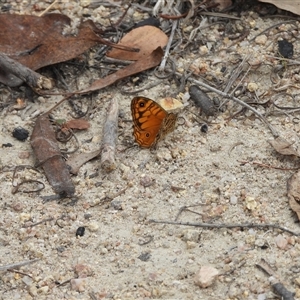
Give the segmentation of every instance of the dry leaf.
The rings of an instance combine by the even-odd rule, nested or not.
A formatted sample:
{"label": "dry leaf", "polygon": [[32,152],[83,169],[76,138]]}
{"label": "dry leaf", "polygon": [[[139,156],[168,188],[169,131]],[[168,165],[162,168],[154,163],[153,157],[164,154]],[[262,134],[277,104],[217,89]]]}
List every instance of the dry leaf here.
{"label": "dry leaf", "polygon": [[119,80],[157,66],[160,63],[163,56],[163,52],[162,48],[167,44],[168,38],[161,30],[153,26],[144,26],[135,29],[128,33],[124,37],[118,45],[125,47],[131,47],[138,48],[140,52],[131,52],[120,50],[115,51],[115,48],[106,55],[108,56],[124,60],[134,60],[136,61],[122,69],[103,78],[97,80],[92,83],[89,88],[77,92],[81,94],[92,92],[108,86]]}
{"label": "dry leaf", "polygon": [[90,126],[89,122],[87,120],[83,119],[73,119],[68,121],[63,124],[63,128],[70,129],[84,130],[89,128]]}
{"label": "dry leaf", "polygon": [[[63,30],[65,26],[70,24],[70,18],[61,14],[52,13],[41,17],[26,15],[0,14],[0,22],[1,26],[0,37],[0,51],[13,59],[34,70],[36,70],[42,67],[69,60],[78,56],[98,43],[114,46],[114,44],[101,38],[97,34],[99,31],[91,20],[82,23],[79,29],[77,36],[67,36],[63,35]],[[122,44],[116,47],[122,47]]]}
{"label": "dry leaf", "polygon": [[299,155],[296,150],[294,150],[292,146],[293,144],[280,137],[278,137],[274,140],[270,140],[268,141],[273,147],[277,152],[283,155],[294,155],[298,157],[299,157]]}
{"label": "dry leaf", "polygon": [[281,9],[286,10],[295,14],[300,15],[300,0],[285,1],[279,0],[258,0],[261,2],[268,3],[272,4]]}
{"label": "dry leaf", "polygon": [[297,214],[299,221],[300,219],[300,171],[299,171],[293,175],[288,179],[287,184],[287,193],[289,201],[290,206],[293,211]]}
{"label": "dry leaf", "polygon": [[102,88],[106,87],[114,83],[119,80],[138,73],[156,66],[160,63],[163,56],[163,51],[160,47],[153,51],[150,56],[149,56],[144,59],[139,60],[134,62],[128,66],[113,73],[103,78],[101,78],[93,82],[90,87],[81,91],[78,91],[79,94],[83,94],[98,90]]}
{"label": "dry leaf", "polygon": [[118,44],[119,45],[127,46],[137,48],[141,51],[137,52],[130,52],[117,49],[113,49],[106,54],[106,56],[113,58],[125,60],[136,60],[147,59],[148,55],[149,57],[153,51],[159,47],[164,48],[168,41],[168,37],[163,31],[156,27],[152,26],[145,26],[134,29],[124,36]]}

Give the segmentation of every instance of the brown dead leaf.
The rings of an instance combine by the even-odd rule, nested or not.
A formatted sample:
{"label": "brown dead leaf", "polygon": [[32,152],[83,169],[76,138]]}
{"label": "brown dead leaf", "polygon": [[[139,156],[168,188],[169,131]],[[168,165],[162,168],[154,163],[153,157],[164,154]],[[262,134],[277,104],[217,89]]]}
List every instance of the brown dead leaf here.
{"label": "brown dead leaf", "polygon": [[85,130],[89,128],[90,126],[89,122],[87,120],[83,119],[73,119],[68,121],[63,124],[63,128],[70,129]]}
{"label": "brown dead leaf", "polygon": [[273,147],[277,152],[283,155],[295,155],[295,156],[299,157],[299,155],[297,151],[292,147],[293,143],[291,143],[280,137],[278,137],[274,140],[270,140],[268,141]]}
{"label": "brown dead leaf", "polygon": [[155,50],[147,57],[136,61],[124,68],[103,78],[101,78],[93,82],[89,88],[77,92],[80,94],[89,93],[89,92],[98,90],[102,88],[106,87],[114,83],[119,80],[138,73],[156,66],[160,63],[163,56],[163,51],[160,47]]}
{"label": "brown dead leaf", "polygon": [[0,22],[1,26],[0,37],[0,51],[13,59],[34,70],[36,70],[42,67],[69,60],[78,56],[98,43],[106,44],[112,46],[115,44],[103,39],[95,33],[97,29],[94,23],[89,20],[81,24],[77,36],[67,36],[63,35],[63,28],[70,23],[70,18],[61,14],[52,13],[41,17],[26,15],[0,14]]}
{"label": "brown dead leaf", "polygon": [[285,1],[279,0],[259,0],[260,2],[269,3],[270,3],[281,9],[291,12],[295,14],[300,15],[300,0]]}
{"label": "brown dead leaf", "polygon": [[297,214],[299,221],[300,219],[300,171],[299,171],[293,175],[288,179],[287,184],[287,193],[289,201],[290,206],[293,211]]}
{"label": "brown dead leaf", "polygon": [[164,48],[168,41],[168,37],[163,31],[156,27],[152,26],[145,26],[134,29],[124,36],[118,44],[120,45],[137,48],[141,51],[137,52],[131,52],[125,51],[118,49],[113,49],[106,54],[108,57],[125,60],[136,60],[147,59],[148,55],[149,57],[153,51],[159,47]]}

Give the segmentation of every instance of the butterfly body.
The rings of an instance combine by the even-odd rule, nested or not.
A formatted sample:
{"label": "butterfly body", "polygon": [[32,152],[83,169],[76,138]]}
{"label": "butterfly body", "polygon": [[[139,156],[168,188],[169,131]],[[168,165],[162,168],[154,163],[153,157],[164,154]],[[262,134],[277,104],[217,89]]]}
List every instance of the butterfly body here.
{"label": "butterfly body", "polygon": [[158,141],[162,139],[165,135],[174,130],[176,125],[177,115],[166,111],[157,103],[149,98],[143,97],[136,97],[132,99],[131,105],[131,109],[133,120],[134,136],[136,141],[141,147],[148,148],[155,148]]}

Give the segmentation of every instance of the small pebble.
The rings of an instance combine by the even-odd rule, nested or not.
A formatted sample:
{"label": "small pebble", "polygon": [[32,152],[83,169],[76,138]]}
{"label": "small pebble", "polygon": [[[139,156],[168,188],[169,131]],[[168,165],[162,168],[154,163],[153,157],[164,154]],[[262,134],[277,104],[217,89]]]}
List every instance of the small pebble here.
{"label": "small pebble", "polygon": [[92,275],[93,273],[92,269],[87,265],[81,264],[77,264],[76,266],[75,264],[74,270],[76,274],[78,277],[79,278],[85,278]]}
{"label": "small pebble", "polygon": [[87,226],[90,231],[93,232],[94,232],[98,231],[99,227],[99,226],[98,222],[94,221],[92,221],[87,225],[89,226]]}
{"label": "small pebble", "polygon": [[255,40],[256,44],[263,45],[265,45],[268,39],[266,35],[261,35],[255,38]]}
{"label": "small pebble", "polygon": [[238,204],[237,203],[237,197],[235,195],[231,195],[233,196],[230,196],[230,203],[234,205]]}
{"label": "small pebble", "polygon": [[202,288],[205,288],[212,285],[216,279],[219,274],[219,271],[215,268],[211,266],[203,266],[196,274],[194,279],[194,283]]}
{"label": "small pebble", "polygon": [[140,180],[140,184],[144,187],[148,187],[152,186],[155,182],[155,179],[151,178],[151,177],[144,174],[142,174]]}
{"label": "small pebble", "polygon": [[193,229],[187,229],[183,231],[183,233],[182,240],[192,242],[198,242],[200,234],[201,233],[197,230]]}
{"label": "small pebble", "polygon": [[247,209],[251,211],[255,210],[256,209],[258,205],[254,198],[250,196],[247,196],[245,199],[245,204]]}
{"label": "small pebble", "polygon": [[87,278],[77,278],[75,279],[71,279],[70,283],[71,287],[71,289],[76,291],[81,292],[85,291],[85,287],[87,282]]}
{"label": "small pebble", "polygon": [[115,199],[111,201],[110,206],[115,210],[123,210],[123,202],[121,200]]}
{"label": "small pebble", "polygon": [[288,241],[284,236],[280,234],[280,236],[279,234],[276,238],[275,236],[275,242],[278,248],[283,250],[286,249],[287,245],[288,245]]}
{"label": "small pebble", "polygon": [[252,82],[250,82],[247,86],[248,91],[253,92],[257,91],[258,89],[258,85],[256,83]]}
{"label": "small pebble", "polygon": [[208,54],[209,50],[208,50],[207,46],[200,46],[199,49],[199,53],[200,55],[204,55]]}
{"label": "small pebble", "polygon": [[40,294],[47,294],[49,290],[49,286],[44,286],[40,288],[39,287],[38,292]]}

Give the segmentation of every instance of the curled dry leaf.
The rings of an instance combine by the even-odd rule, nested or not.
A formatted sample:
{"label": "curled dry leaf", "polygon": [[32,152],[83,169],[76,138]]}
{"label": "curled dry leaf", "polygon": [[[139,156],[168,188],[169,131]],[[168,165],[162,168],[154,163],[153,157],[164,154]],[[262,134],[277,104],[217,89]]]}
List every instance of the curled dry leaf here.
{"label": "curled dry leaf", "polygon": [[290,206],[293,211],[297,214],[299,221],[300,219],[300,173],[298,170],[298,172],[294,174],[288,179],[287,184],[287,193],[289,201]]}
{"label": "curled dry leaf", "polygon": [[283,155],[294,155],[298,157],[299,157],[299,155],[297,151],[293,149],[292,145],[294,144],[292,143],[291,143],[280,137],[275,138],[277,139],[267,141],[273,146],[273,147],[277,152]]}

